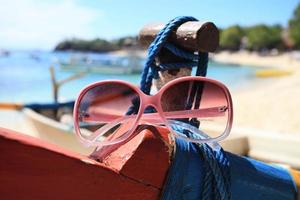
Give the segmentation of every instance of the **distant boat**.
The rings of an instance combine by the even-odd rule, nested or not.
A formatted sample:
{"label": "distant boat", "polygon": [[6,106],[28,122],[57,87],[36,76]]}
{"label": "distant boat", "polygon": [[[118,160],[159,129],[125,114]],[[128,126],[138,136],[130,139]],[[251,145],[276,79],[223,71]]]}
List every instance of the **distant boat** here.
{"label": "distant boat", "polygon": [[30,58],[38,62],[42,60],[41,59],[37,53],[31,53],[29,56]]}
{"label": "distant boat", "polygon": [[6,57],[10,56],[10,52],[6,50],[0,50],[0,57]]}
{"label": "distant boat", "polygon": [[76,58],[71,58],[69,62],[60,62],[60,66],[61,70],[65,71],[80,72],[94,73],[111,74],[137,74],[141,73],[143,64],[143,59],[137,56],[121,57],[112,58],[108,59],[101,59],[97,60],[95,59],[91,59],[85,56],[86,57]]}
{"label": "distant boat", "polygon": [[278,69],[259,69],[261,70],[256,70],[255,72],[255,76],[258,77],[278,77],[290,75],[294,72],[290,70]]}

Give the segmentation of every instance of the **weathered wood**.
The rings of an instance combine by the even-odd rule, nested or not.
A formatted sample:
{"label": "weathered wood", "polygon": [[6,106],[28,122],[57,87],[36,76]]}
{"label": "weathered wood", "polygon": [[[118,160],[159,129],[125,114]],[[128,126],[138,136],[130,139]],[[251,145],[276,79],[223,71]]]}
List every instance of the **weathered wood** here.
{"label": "weathered wood", "polygon": [[[180,77],[186,76],[190,76],[191,74],[192,69],[188,67],[182,67],[184,68],[170,70],[164,71],[159,71],[159,77],[158,79],[154,79],[154,84],[155,86],[158,90],[164,85],[170,81]],[[178,57],[174,55],[170,52],[164,49],[162,49],[157,59],[161,64],[179,62],[184,63],[186,60],[182,58]]]}
{"label": "weathered wood", "polygon": [[[67,200],[92,199],[112,199],[135,200],[139,199],[154,200],[159,199],[160,192],[162,188],[164,179],[169,166],[169,153],[164,143],[158,139],[153,132],[146,130],[139,134],[133,139],[115,151],[106,159],[104,163],[100,163],[82,155],[67,150],[39,139],[4,129],[0,129],[0,181],[1,185],[0,189],[1,199],[63,199]],[[167,130],[160,130],[160,134],[164,134]]]}
{"label": "weathered wood", "polygon": [[4,102],[3,102],[1,103],[0,104],[0,109],[15,110],[20,110],[22,109],[24,105],[21,103]]}
{"label": "weathered wood", "polygon": [[[180,26],[177,30],[172,33],[168,41],[187,51],[194,52],[214,52],[217,48],[219,44],[219,31],[217,27],[211,22],[186,22]],[[163,72],[159,72],[159,78],[153,81],[158,90],[165,84],[170,81],[177,78],[191,75],[191,68],[182,66],[184,67],[179,70],[170,70]],[[147,25],[142,28],[139,34],[139,41],[142,46],[148,46],[154,39],[160,30],[163,28],[164,24],[158,23],[153,23]],[[179,62],[183,63],[187,60],[177,57],[168,51],[162,49],[160,53],[157,58],[157,62],[162,63]]]}
{"label": "weathered wood", "polygon": [[49,68],[50,72],[52,86],[52,90],[54,101],[55,102],[57,103],[59,99],[58,100],[59,89],[62,85],[66,83],[80,78],[84,76],[86,74],[83,72],[72,75],[71,76],[66,78],[59,81],[57,81],[55,74],[55,70],[53,66],[52,66]]}
{"label": "weathered wood", "polygon": [[[211,22],[186,22],[179,27],[170,37],[170,41],[176,45],[189,51],[196,52],[196,51],[209,52],[214,52],[217,48],[219,44],[219,31],[215,24]],[[141,45],[145,47],[149,46],[149,45],[154,39],[159,31],[163,28],[164,24],[160,23],[153,23],[147,25],[142,28],[139,34],[139,40]]]}

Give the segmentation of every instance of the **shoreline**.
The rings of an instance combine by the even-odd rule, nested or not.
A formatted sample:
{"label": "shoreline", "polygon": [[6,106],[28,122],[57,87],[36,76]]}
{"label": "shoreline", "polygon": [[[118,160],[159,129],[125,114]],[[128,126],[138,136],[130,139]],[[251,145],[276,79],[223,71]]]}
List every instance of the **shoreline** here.
{"label": "shoreline", "polygon": [[246,65],[255,67],[270,68],[282,69],[291,70],[299,70],[300,66],[300,59],[296,59],[292,52],[287,52],[279,54],[273,55],[260,55],[256,52],[240,51],[236,52],[222,51],[220,52],[211,54],[211,57],[214,61],[222,63],[229,64]]}
{"label": "shoreline", "polygon": [[[291,70],[298,70],[300,67],[300,52],[298,52],[296,57],[293,52],[287,52],[275,54],[261,55],[257,52],[241,51],[234,52],[226,51],[221,51],[217,53],[210,53],[210,59],[217,62],[226,64],[241,65],[245,65],[255,67],[266,68],[271,68]],[[137,55],[141,57],[146,58],[147,54],[147,50],[132,50],[125,49],[109,52],[108,54],[116,56],[124,56]],[[295,58],[298,57],[298,59]]]}

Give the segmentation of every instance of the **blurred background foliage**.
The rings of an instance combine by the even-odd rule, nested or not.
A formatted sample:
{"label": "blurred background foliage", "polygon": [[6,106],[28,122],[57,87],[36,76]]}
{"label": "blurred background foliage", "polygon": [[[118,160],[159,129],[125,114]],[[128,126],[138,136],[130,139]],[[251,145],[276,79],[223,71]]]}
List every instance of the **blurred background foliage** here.
{"label": "blurred background foliage", "polygon": [[295,10],[294,13],[293,17],[290,19],[289,24],[289,34],[290,36],[294,47],[299,49],[300,47],[300,3]]}
{"label": "blurred background foliage", "polygon": [[[271,25],[260,24],[249,27],[242,27],[238,25],[234,25],[221,30],[220,31],[220,50],[224,50],[237,51],[243,49],[254,51],[265,51],[275,49],[282,51],[287,50],[300,49],[300,3],[294,10],[293,17],[289,20],[288,27],[283,27],[279,25]],[[60,42],[55,48],[55,50],[74,50],[79,51],[104,52],[108,52],[130,47],[139,48],[138,43],[138,38],[135,36],[129,36],[109,41],[104,39],[99,38],[92,40],[71,39]]]}
{"label": "blurred background foliage", "polygon": [[274,49],[283,50],[296,49],[300,49],[300,3],[296,8],[291,19],[289,21],[289,27],[284,28],[279,25],[274,25],[270,26],[262,24],[257,25],[249,27],[242,27],[237,25],[231,26],[222,30],[220,36],[220,48],[229,50],[234,51],[238,50],[243,49],[258,51],[269,50]]}
{"label": "blurred background foliage", "polygon": [[59,43],[55,48],[55,50],[70,50],[83,51],[96,52],[100,53],[113,51],[118,50],[125,48],[135,47],[138,48],[138,42],[137,37],[131,36],[127,36],[129,37],[123,37],[115,40],[109,41],[104,39],[98,38],[97,38],[93,40],[85,40],[73,38],[74,39],[65,40]]}

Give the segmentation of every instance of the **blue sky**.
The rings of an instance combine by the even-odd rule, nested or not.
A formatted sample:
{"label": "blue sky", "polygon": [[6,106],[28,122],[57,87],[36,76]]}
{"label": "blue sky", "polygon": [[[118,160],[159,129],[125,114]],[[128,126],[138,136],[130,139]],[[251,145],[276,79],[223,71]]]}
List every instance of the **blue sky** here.
{"label": "blue sky", "polygon": [[296,0],[208,0],[153,0],[149,1],[135,0],[89,0],[15,0],[0,0],[1,5],[0,10],[0,48],[25,49],[52,49],[56,43],[64,39],[74,37],[88,39],[99,37],[110,39],[128,35],[135,35],[144,24],[155,21],[160,21],[165,22],[177,16],[184,15],[194,16],[200,20],[208,20],[214,22],[217,26],[222,28],[230,25],[237,24],[248,26],[259,23],[272,24],[280,24],[286,27],[288,19],[292,16],[293,10],[300,1]]}

